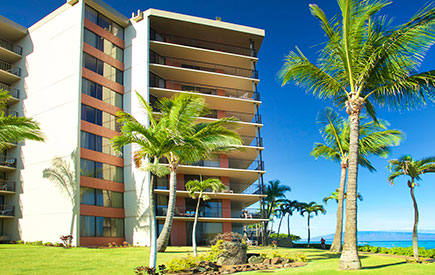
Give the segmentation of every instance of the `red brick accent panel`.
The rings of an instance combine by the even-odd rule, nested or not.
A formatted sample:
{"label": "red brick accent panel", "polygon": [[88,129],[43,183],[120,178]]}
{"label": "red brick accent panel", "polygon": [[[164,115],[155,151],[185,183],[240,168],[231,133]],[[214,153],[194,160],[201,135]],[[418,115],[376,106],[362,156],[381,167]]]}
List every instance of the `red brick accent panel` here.
{"label": "red brick accent panel", "polygon": [[125,44],[123,40],[109,32],[110,31],[105,30],[99,26],[87,19],[85,19],[84,22],[84,26],[89,30],[108,40],[119,47],[123,49],[125,49]]}
{"label": "red brick accent panel", "polygon": [[119,70],[124,71],[124,63],[123,63],[109,55],[99,50],[84,42],[83,45],[83,51],[95,57],[112,66],[118,69]]}
{"label": "red brick accent panel", "polygon": [[120,167],[124,167],[124,162],[123,158],[121,158],[114,156],[95,151],[83,148],[80,148],[80,156],[81,158],[91,160],[108,164]]}
{"label": "red brick accent panel", "polygon": [[217,113],[218,119],[225,118],[226,116],[226,112],[225,111],[221,111],[219,109]]}
{"label": "red brick accent panel", "polygon": [[176,181],[176,190],[185,190],[184,175],[182,174],[177,174]]}
{"label": "red brick accent panel", "polygon": [[180,213],[185,213],[186,209],[186,205],[185,201],[186,202],[185,198],[183,198],[177,197],[176,200],[176,210],[177,208]]}
{"label": "red brick accent panel", "polygon": [[229,199],[222,199],[222,217],[225,218],[231,218],[231,204]]}
{"label": "red brick accent panel", "polygon": [[223,168],[228,168],[229,166],[228,160],[228,156],[223,154],[221,154],[220,157],[220,167]]}
{"label": "red brick accent panel", "polygon": [[118,111],[122,111],[122,109],[98,99],[85,94],[82,94],[81,97],[81,103],[98,109],[116,116],[116,114]]}
{"label": "red brick accent panel", "polygon": [[81,130],[94,134],[108,138],[113,138],[114,136],[118,136],[121,134],[118,132],[101,126],[85,121],[82,120],[81,123]]}
{"label": "red brick accent panel", "polygon": [[101,237],[80,237],[80,246],[86,247],[101,246],[108,246],[108,243],[115,243],[118,245],[122,245],[122,244],[125,240],[125,238],[121,238]]}
{"label": "red brick accent panel", "polygon": [[97,189],[102,189],[119,192],[124,192],[125,188],[124,189],[124,184],[110,181],[106,180],[89,177],[84,176],[80,176],[80,186],[82,186]]}
{"label": "red brick accent panel", "polygon": [[223,184],[228,187],[229,185],[229,177],[225,176],[221,176],[220,179]]}
{"label": "red brick accent panel", "polygon": [[182,85],[180,84],[174,83],[170,81],[166,81],[166,87],[167,89],[180,90],[182,89]]}
{"label": "red brick accent panel", "polygon": [[82,67],[82,76],[87,79],[106,87],[112,90],[121,94],[124,94],[124,89],[123,85],[120,84],[111,80],[84,67]]}
{"label": "red brick accent panel", "polygon": [[230,232],[232,231],[232,224],[229,222],[223,222],[222,225],[223,233]]}
{"label": "red brick accent panel", "polygon": [[221,96],[225,96],[226,95],[225,90],[221,89],[217,89],[217,95]]}
{"label": "red brick accent panel", "polygon": [[185,221],[173,221],[170,239],[170,245],[173,246],[186,246],[187,244],[187,226]]}
{"label": "red brick accent panel", "polygon": [[91,216],[109,217],[112,218],[125,218],[125,212],[124,208],[115,208],[98,206],[90,205],[85,205],[81,204],[80,207],[80,215]]}

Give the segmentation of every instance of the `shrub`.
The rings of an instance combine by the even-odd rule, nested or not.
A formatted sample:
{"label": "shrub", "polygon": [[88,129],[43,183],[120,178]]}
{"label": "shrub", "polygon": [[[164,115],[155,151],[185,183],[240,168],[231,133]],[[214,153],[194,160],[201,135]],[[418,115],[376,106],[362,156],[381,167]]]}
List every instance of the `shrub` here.
{"label": "shrub", "polygon": [[182,271],[187,271],[197,266],[202,259],[202,256],[196,257],[189,255],[187,257],[179,258],[175,258],[168,262],[166,266],[167,266],[168,271],[174,273],[178,273]]}
{"label": "shrub", "polygon": [[[291,235],[291,240],[293,241],[297,241],[301,239],[301,237],[296,235],[291,234],[290,237]],[[276,239],[278,238],[278,234],[276,233],[272,233],[271,235],[270,233],[270,238],[272,239]],[[279,236],[280,240],[282,238],[286,238],[289,236],[286,234],[280,233]]]}
{"label": "shrub", "polygon": [[43,244],[45,245],[43,246],[54,246],[53,243],[49,242],[47,242]]}
{"label": "shrub", "polygon": [[[412,257],[413,255],[413,248],[411,247],[395,247],[391,248],[377,247],[365,245],[366,246],[360,246],[359,245],[358,250],[364,252],[378,253],[387,254],[398,255]],[[419,248],[419,256],[423,258],[435,258],[435,249],[431,249]]]}
{"label": "shrub", "polygon": [[16,244],[22,244],[26,243],[22,240],[18,240],[17,242],[16,240]]}
{"label": "shrub", "polygon": [[63,235],[61,236],[60,237],[61,241],[63,242],[64,246],[65,247],[67,248],[72,246],[71,244],[73,237],[72,235]]}

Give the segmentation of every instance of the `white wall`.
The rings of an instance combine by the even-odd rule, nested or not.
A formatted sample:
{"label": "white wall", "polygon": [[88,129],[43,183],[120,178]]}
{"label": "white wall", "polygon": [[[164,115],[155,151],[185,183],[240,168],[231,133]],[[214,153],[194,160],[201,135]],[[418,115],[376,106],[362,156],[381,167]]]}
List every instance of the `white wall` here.
{"label": "white wall", "polygon": [[[125,85],[124,104],[124,110],[132,114],[136,119],[144,124],[148,124],[148,119],[143,109],[139,106],[135,92],[139,92],[147,100],[149,96],[148,85],[148,31],[149,25],[147,16],[139,22],[133,22],[125,31],[125,64],[124,81]],[[149,222],[149,173],[136,169],[131,157],[136,148],[135,146],[128,146],[125,148],[124,161],[125,166],[124,173],[124,177],[125,191],[124,196],[125,216],[125,233],[126,241],[135,245],[150,245]]]}
{"label": "white wall", "polygon": [[[44,143],[28,141],[22,148],[22,168],[21,172],[22,186],[22,192],[19,196],[19,201],[22,213],[18,220],[20,235],[14,237],[27,241],[40,240],[54,242],[59,242],[59,236],[69,234],[73,210],[78,215],[79,205],[73,206],[68,196],[52,182],[42,177],[42,171],[46,168],[50,168],[52,159],[57,156],[69,161],[73,171],[75,166],[70,157],[73,151],[78,149],[78,144],[80,116],[80,99],[82,36],[82,27],[83,1],[73,6],[66,4],[61,7],[33,26],[29,28],[29,34],[21,44],[24,50],[23,67],[24,83],[20,90],[25,92],[23,103],[24,112],[26,116],[32,117],[39,122],[46,139]],[[77,238],[78,220],[76,220],[73,234],[74,238],[74,245]],[[78,170],[74,171],[76,177],[77,191],[79,186]]]}

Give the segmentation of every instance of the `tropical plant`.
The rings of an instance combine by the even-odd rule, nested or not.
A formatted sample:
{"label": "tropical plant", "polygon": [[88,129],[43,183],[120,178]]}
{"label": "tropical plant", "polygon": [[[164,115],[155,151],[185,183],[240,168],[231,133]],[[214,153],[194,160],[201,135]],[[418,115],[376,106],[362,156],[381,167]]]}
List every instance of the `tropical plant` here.
{"label": "tropical plant", "polygon": [[210,191],[214,193],[221,192],[227,188],[219,179],[213,178],[209,178],[203,181],[201,180],[194,180],[188,181],[185,185],[187,191],[189,191],[189,196],[193,198],[193,199],[197,199],[197,204],[195,214],[194,222],[192,232],[192,243],[194,255],[196,258],[197,254],[196,233],[196,228],[198,219],[199,211],[201,200],[206,201],[211,198],[203,192]]}
{"label": "tropical plant", "polygon": [[[283,186],[279,180],[272,180],[268,182],[268,186],[266,188],[266,193],[265,191],[266,196],[265,200],[266,206],[266,219],[271,220],[272,222],[272,229],[273,227],[273,220],[277,215],[276,210],[278,205],[281,198],[285,198],[285,193],[291,191],[291,187],[284,185]],[[263,236],[267,236],[268,234],[267,235],[268,222],[266,222],[263,228]]]}
{"label": "tropical plant", "polygon": [[122,148],[129,144],[134,144],[138,145],[138,149],[134,152],[133,159],[136,167],[150,172],[150,179],[148,188],[149,202],[150,233],[151,237],[149,265],[150,268],[156,268],[157,252],[157,227],[155,211],[155,206],[153,188],[154,179],[155,175],[160,177],[169,173],[167,167],[160,165],[159,160],[173,148],[173,144],[167,138],[168,135],[164,124],[157,121],[152,112],[152,108],[139,93],[135,92],[139,103],[146,112],[149,120],[149,125],[144,125],[136,119],[130,114],[121,111],[117,112],[118,122],[121,126],[121,135],[113,138],[112,143],[113,148],[118,152],[122,152]]}
{"label": "tropical plant", "polygon": [[310,5],[311,13],[320,20],[320,24],[326,34],[327,40],[318,57],[317,64],[312,63],[298,48],[296,52],[292,51],[288,54],[280,74],[283,85],[290,81],[304,87],[314,95],[322,99],[333,99],[336,104],[346,108],[350,123],[349,162],[348,172],[345,235],[343,249],[339,263],[339,269],[360,269],[361,265],[357,250],[357,184],[359,149],[359,136],[360,114],[364,107],[369,115],[376,121],[374,104],[396,108],[404,107],[409,108],[422,105],[435,94],[435,71],[418,72],[418,68],[428,50],[435,41],[435,8],[431,3],[419,12],[406,23],[396,26],[384,16],[379,16],[381,9],[391,3],[386,0],[338,0],[341,16],[335,16],[329,21],[323,11],[315,4]]}
{"label": "tropical plant", "polygon": [[281,217],[280,222],[278,228],[278,233],[277,231],[278,240],[280,237],[280,233],[279,235],[281,224],[283,219],[287,214],[287,226],[288,232],[287,237],[289,238],[291,245],[293,240],[289,237],[291,236],[290,231],[290,216],[292,216],[295,211],[300,211],[301,203],[300,203],[296,200],[289,200],[285,199],[280,201],[279,210],[281,214]]}
{"label": "tropical plant", "polygon": [[413,246],[414,258],[419,261],[418,246],[418,240],[417,231],[419,216],[418,208],[414,193],[414,187],[417,186],[416,181],[421,181],[421,175],[428,173],[435,173],[435,157],[431,157],[425,158],[418,160],[413,159],[410,155],[404,155],[398,159],[394,159],[389,161],[389,168],[392,173],[389,175],[388,180],[393,185],[395,179],[400,176],[407,176],[411,178],[407,183],[410,190],[410,194],[413,202],[414,210],[413,242]]}
{"label": "tropical plant", "polygon": [[19,142],[26,140],[44,141],[44,138],[38,123],[31,118],[25,117],[20,116],[20,117],[5,114],[6,105],[7,101],[11,98],[8,91],[0,89],[0,151],[10,148],[10,143]]}
{"label": "tropical plant", "polygon": [[308,203],[302,203],[300,206],[300,213],[303,217],[307,212],[307,223],[308,235],[307,239],[308,243],[307,242],[307,247],[310,247],[310,219],[314,217],[310,214],[314,213],[317,216],[319,212],[323,213],[324,215],[326,212],[326,211],[322,205],[317,204],[314,201],[307,204]]}
{"label": "tropical plant", "polygon": [[[331,193],[331,195],[324,198],[323,201],[325,204],[326,205],[329,200],[335,200],[337,204],[338,202],[339,204],[339,189],[336,189],[335,191]],[[358,192],[357,197],[360,201],[363,201],[363,199],[362,195]],[[347,195],[346,191],[344,194],[344,200],[346,199]]]}
{"label": "tropical plant", "polygon": [[[69,198],[72,208],[72,218],[70,228],[70,233],[69,235],[73,236],[74,225],[75,219],[76,221],[77,212],[75,208],[78,204],[77,200],[77,196],[79,189],[76,178],[75,173],[76,171],[77,155],[75,150],[71,153],[69,161],[61,157],[54,157],[51,163],[51,167],[43,170],[42,176],[55,184],[55,186]],[[69,164],[72,162],[74,167]]]}
{"label": "tropical plant", "polygon": [[163,155],[167,161],[170,172],[168,209],[163,227],[157,241],[157,248],[158,252],[163,252],[166,248],[169,240],[173,219],[175,212],[176,190],[176,176],[179,165],[193,163],[207,158],[215,154],[227,153],[233,150],[239,149],[242,141],[239,135],[231,129],[236,127],[235,118],[222,118],[210,123],[205,123],[197,122],[197,118],[208,112],[203,98],[195,94],[182,94],[169,99],[164,97],[158,101],[154,107],[159,111],[158,120],[161,125],[166,138],[165,142],[166,146],[165,152]]}
{"label": "tropical plant", "polygon": [[[320,128],[320,132],[324,140],[324,143],[315,143],[314,148],[311,153],[316,159],[320,157],[341,163],[341,171],[340,182],[338,192],[338,204],[336,229],[334,239],[330,249],[331,252],[337,252],[341,251],[342,237],[344,200],[347,169],[349,162],[350,123],[331,108],[329,107],[318,113],[317,122]],[[390,130],[386,128],[390,125],[386,121],[380,120],[376,123],[363,119],[360,126],[359,143],[359,165],[366,168],[371,172],[376,171],[368,159],[370,155],[380,156],[386,158],[391,151],[390,147],[398,145],[403,137],[403,133],[399,130]]]}

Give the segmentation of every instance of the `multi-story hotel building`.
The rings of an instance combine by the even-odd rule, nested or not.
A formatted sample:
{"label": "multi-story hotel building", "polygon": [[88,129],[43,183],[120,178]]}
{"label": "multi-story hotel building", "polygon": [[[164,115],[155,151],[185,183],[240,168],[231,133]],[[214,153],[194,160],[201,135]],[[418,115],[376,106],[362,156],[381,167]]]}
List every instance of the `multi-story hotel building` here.
{"label": "multi-story hotel building", "polygon": [[[4,18],[0,18],[0,85],[11,92],[12,98],[8,104],[8,111],[31,117],[38,121],[45,136],[45,143],[29,141],[12,145],[0,157],[0,240],[59,241],[59,235],[73,234],[73,244],[84,246],[106,245],[110,242],[128,242],[137,245],[150,245],[148,196],[149,187],[153,186],[157,204],[155,209],[160,230],[163,224],[169,195],[167,178],[163,177],[150,184],[149,173],[136,168],[131,160],[136,146],[126,146],[122,155],[115,153],[109,139],[120,134],[115,115],[120,109],[128,112],[146,125],[149,119],[138,103],[135,90],[152,104],[160,98],[174,96],[185,93],[196,93],[203,96],[211,112],[206,117],[199,117],[198,121],[210,122],[223,117],[235,117],[239,119],[237,130],[245,143],[239,150],[217,156],[200,162],[180,165],[177,177],[176,211],[170,239],[170,245],[190,245],[195,203],[185,190],[185,183],[191,179],[217,177],[228,187],[225,192],[213,194],[200,208],[197,240],[204,245],[216,233],[232,231],[242,233],[244,225],[264,222],[260,202],[264,198],[262,176],[265,172],[262,159],[261,118],[259,114],[260,98],[257,88],[259,80],[256,68],[257,54],[264,36],[264,30],[224,22],[152,9],[136,12],[129,19],[99,0],[71,0],[27,29]],[[58,171],[57,179],[47,178],[47,168]]]}

